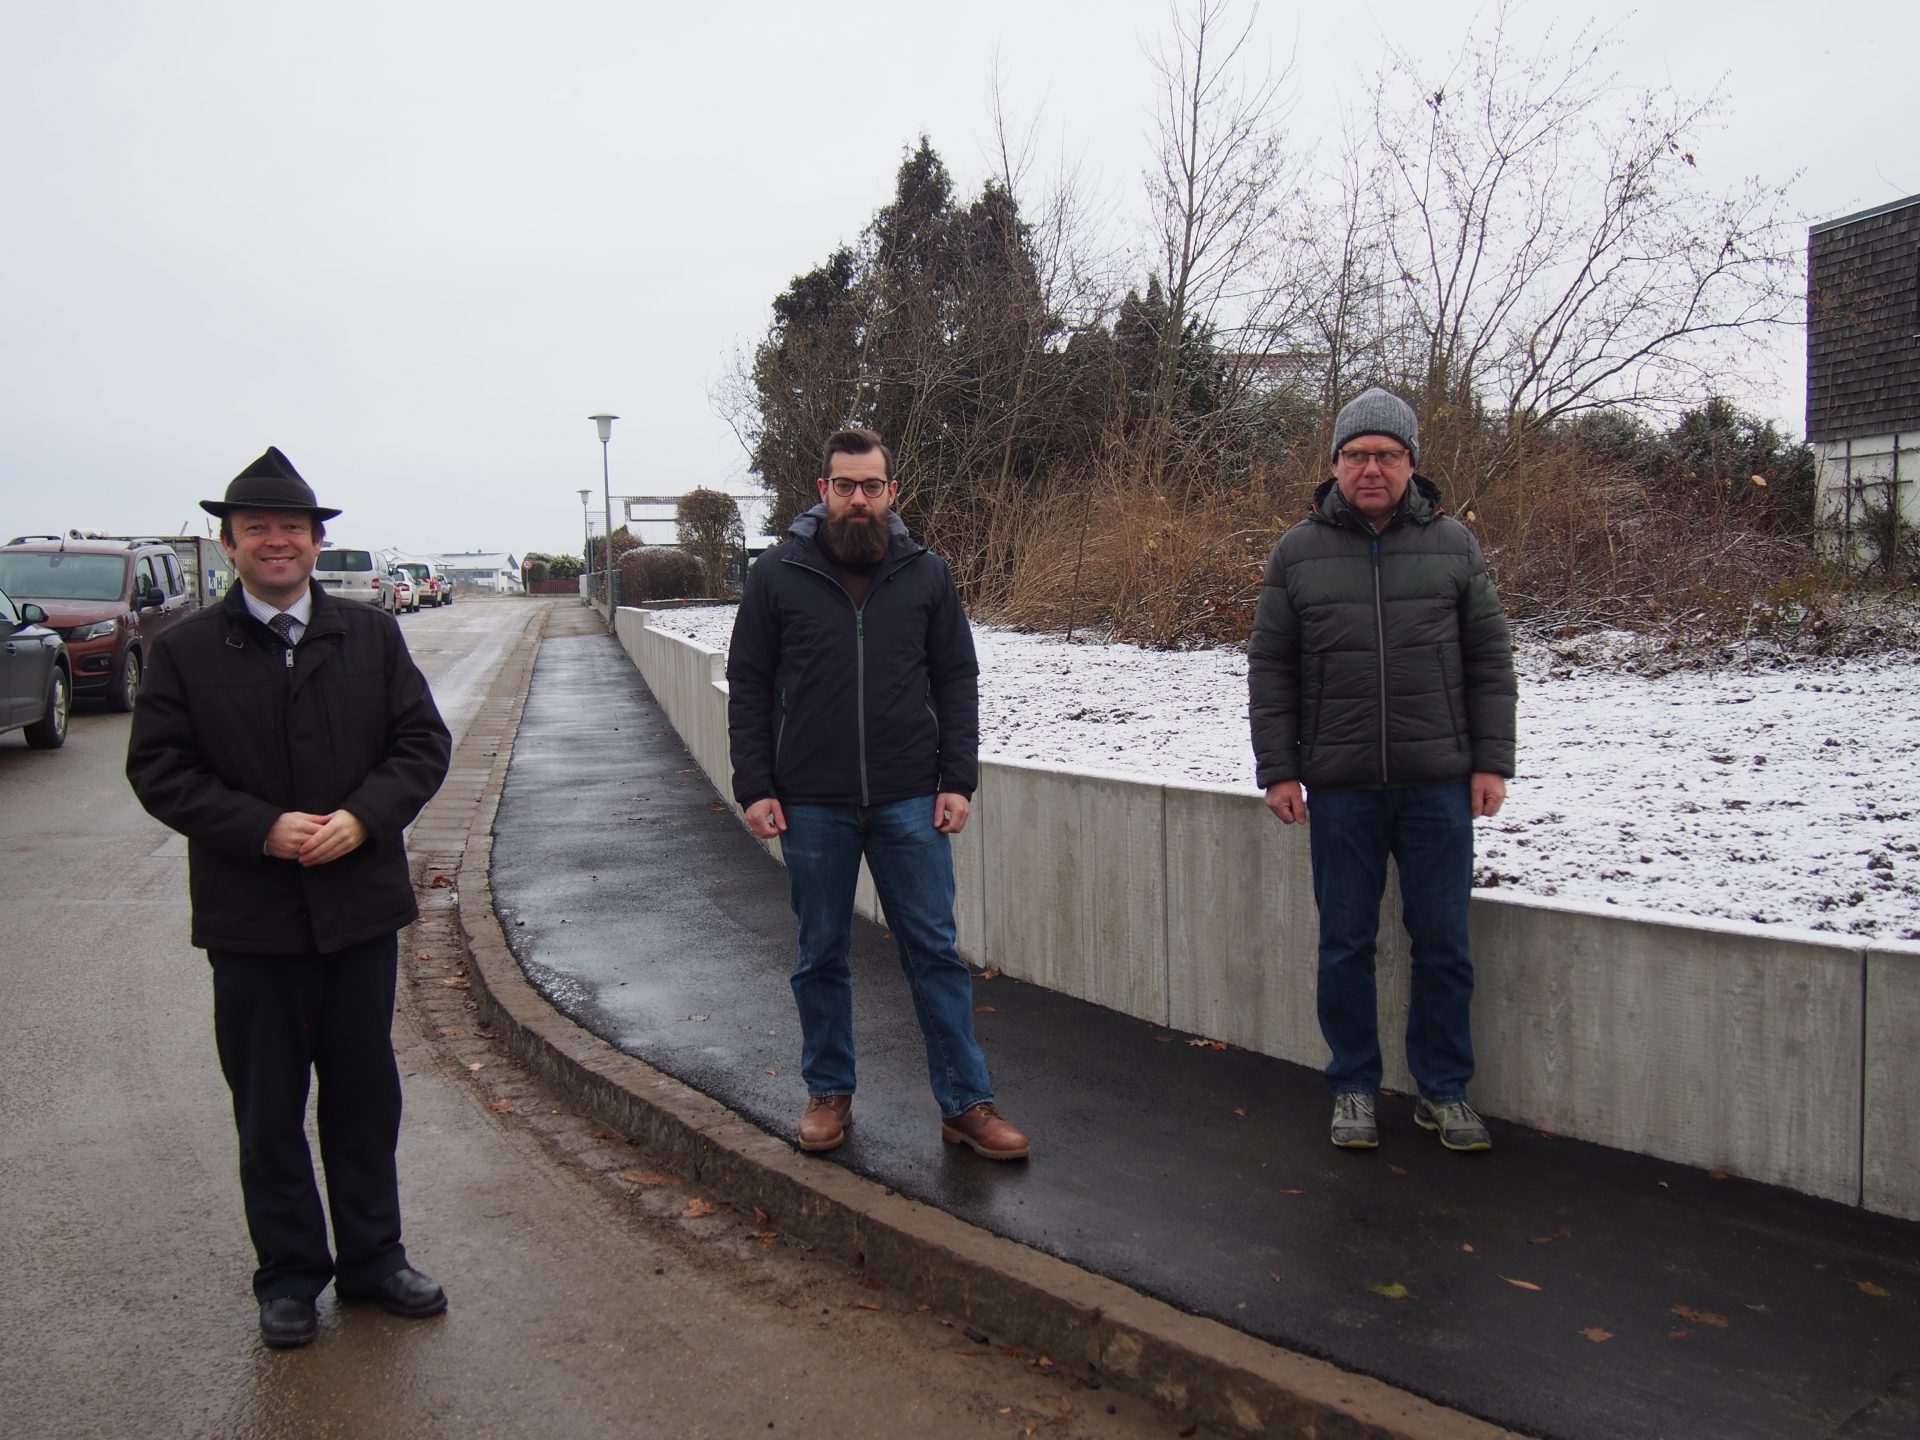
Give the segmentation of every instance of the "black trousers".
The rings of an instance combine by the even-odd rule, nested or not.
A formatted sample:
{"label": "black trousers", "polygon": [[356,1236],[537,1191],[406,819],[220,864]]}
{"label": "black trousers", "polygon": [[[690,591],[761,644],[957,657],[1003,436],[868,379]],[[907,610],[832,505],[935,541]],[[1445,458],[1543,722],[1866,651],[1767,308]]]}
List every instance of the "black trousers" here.
{"label": "black trousers", "polygon": [[[258,1262],[252,1285],[257,1299],[316,1296],[335,1277],[344,1291],[372,1289],[405,1265],[395,1157],[401,1110],[401,1086],[391,1042],[397,967],[397,937],[391,934],[329,954],[248,954],[212,951],[215,1035],[221,1066],[232,1095],[245,1211]],[[334,1239],[332,1254],[306,1136],[305,1117],[310,1073],[318,1078],[318,1130]]]}

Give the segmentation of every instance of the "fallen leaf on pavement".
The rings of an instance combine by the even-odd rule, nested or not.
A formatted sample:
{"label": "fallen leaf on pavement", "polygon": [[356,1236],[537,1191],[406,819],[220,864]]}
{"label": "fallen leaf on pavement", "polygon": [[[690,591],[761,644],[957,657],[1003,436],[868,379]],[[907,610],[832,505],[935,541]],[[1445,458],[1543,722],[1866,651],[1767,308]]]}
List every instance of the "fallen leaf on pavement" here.
{"label": "fallen leaf on pavement", "polygon": [[506,1114],[514,1113],[516,1108],[514,1102],[509,1099],[499,1099],[490,1103],[489,1108],[493,1113]]}
{"label": "fallen leaf on pavement", "polygon": [[430,888],[451,888],[454,883],[450,877],[443,875],[435,875],[431,882]]}
{"label": "fallen leaf on pavement", "polygon": [[989,1005],[976,1006],[976,1013],[983,1014],[997,1013],[996,1007]]}
{"label": "fallen leaf on pavement", "polygon": [[629,1171],[620,1172],[617,1177],[621,1181],[642,1187],[648,1187],[675,1183],[675,1177],[658,1171]]}
{"label": "fallen leaf on pavement", "polygon": [[1375,1284],[1369,1287],[1370,1291],[1383,1297],[1394,1301],[1418,1298],[1402,1284],[1397,1282],[1389,1284]]}
{"label": "fallen leaf on pavement", "polygon": [[872,1312],[879,1312],[883,1310],[882,1303],[875,1301],[860,1301],[855,1303],[853,1307]]}
{"label": "fallen leaf on pavement", "polygon": [[702,1218],[716,1214],[716,1207],[702,1198],[697,1196],[691,1198],[682,1214],[683,1218]]}
{"label": "fallen leaf on pavement", "polygon": [[1552,1243],[1557,1239],[1569,1237],[1572,1233],[1570,1227],[1564,1225],[1557,1228],[1552,1234],[1541,1236],[1531,1237],[1529,1243],[1533,1245],[1544,1245]]}
{"label": "fallen leaf on pavement", "polygon": [[1304,1195],[1306,1191],[1300,1188],[1284,1188],[1279,1191],[1280,1195],[1291,1196],[1297,1196]]}
{"label": "fallen leaf on pavement", "polygon": [[1232,1113],[1238,1118],[1247,1118],[1247,1112],[1244,1107],[1235,1107]]}
{"label": "fallen leaf on pavement", "polygon": [[1876,1298],[1890,1298],[1891,1292],[1871,1281],[1859,1280],[1848,1281],[1864,1294]]}
{"label": "fallen leaf on pavement", "polygon": [[1405,1177],[1408,1173],[1405,1167],[1395,1164],[1390,1164],[1389,1168],[1391,1172],[1398,1176]]}
{"label": "fallen leaf on pavement", "polygon": [[1463,1243],[1461,1247],[1462,1251],[1470,1254],[1475,1253],[1475,1247],[1470,1243]]}
{"label": "fallen leaf on pavement", "polygon": [[1543,1288],[1535,1283],[1502,1275],[1498,1277],[1510,1285],[1531,1292],[1540,1292]]}
{"label": "fallen leaf on pavement", "polygon": [[1603,1343],[1614,1338],[1613,1333],[1598,1327],[1588,1327],[1582,1329],[1578,1332],[1594,1344]]}
{"label": "fallen leaf on pavement", "polygon": [[424,962],[431,963],[432,957],[428,952],[422,951],[416,953],[415,959],[419,962]]}
{"label": "fallen leaf on pavement", "polygon": [[1668,1332],[1666,1338],[1671,1341],[1685,1338],[1689,1336],[1692,1332],[1686,1329],[1676,1329]]}
{"label": "fallen leaf on pavement", "polygon": [[1710,1312],[1700,1312],[1684,1305],[1677,1304],[1669,1308],[1669,1313],[1677,1317],[1695,1324],[1728,1329],[1728,1321],[1725,1316]]}
{"label": "fallen leaf on pavement", "polygon": [[454,988],[465,988],[469,985],[465,976],[454,976],[441,979],[443,986]]}
{"label": "fallen leaf on pavement", "polygon": [[477,1072],[485,1068],[486,1062],[483,1061],[469,1062],[466,1067],[470,1073]]}
{"label": "fallen leaf on pavement", "polygon": [[437,1034],[443,1038],[463,1038],[465,1033],[463,1028],[458,1026],[445,1026],[438,1029]]}
{"label": "fallen leaf on pavement", "polygon": [[763,1208],[757,1205],[755,1205],[752,1212],[756,1222],[763,1226],[770,1222],[770,1214]]}

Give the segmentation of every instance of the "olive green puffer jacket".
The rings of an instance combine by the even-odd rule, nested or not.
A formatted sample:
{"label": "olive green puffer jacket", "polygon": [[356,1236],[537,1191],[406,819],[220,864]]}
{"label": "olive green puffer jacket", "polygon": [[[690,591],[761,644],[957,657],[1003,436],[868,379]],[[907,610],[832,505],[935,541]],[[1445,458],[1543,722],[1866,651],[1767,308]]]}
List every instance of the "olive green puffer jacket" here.
{"label": "olive green puffer jacket", "polygon": [[1397,513],[1377,536],[1328,480],[1317,490],[1308,518],[1282,535],[1268,562],[1249,647],[1250,720],[1260,788],[1297,778],[1310,788],[1398,787],[1444,782],[1482,771],[1510,778],[1515,771],[1516,689],[1509,629],[1474,535],[1441,510],[1437,486],[1415,474]]}

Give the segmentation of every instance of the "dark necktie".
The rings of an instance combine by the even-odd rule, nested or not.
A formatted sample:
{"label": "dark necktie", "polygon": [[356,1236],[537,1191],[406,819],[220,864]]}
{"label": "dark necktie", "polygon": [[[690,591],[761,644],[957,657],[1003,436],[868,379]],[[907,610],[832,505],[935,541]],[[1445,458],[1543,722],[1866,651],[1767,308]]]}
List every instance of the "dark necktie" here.
{"label": "dark necktie", "polygon": [[296,644],[293,633],[297,622],[291,614],[283,612],[275,615],[268,623],[270,627],[288,648],[292,648]]}

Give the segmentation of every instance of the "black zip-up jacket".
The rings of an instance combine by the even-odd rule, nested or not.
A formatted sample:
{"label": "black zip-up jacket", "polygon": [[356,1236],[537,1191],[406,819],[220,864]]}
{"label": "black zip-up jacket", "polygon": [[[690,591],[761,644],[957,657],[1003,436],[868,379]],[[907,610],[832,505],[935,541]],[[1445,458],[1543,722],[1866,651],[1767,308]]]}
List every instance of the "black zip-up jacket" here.
{"label": "black zip-up jacket", "polygon": [[1333,479],[1318,487],[1309,516],[1283,535],[1269,558],[1248,649],[1251,727],[1259,787],[1299,779],[1309,788],[1383,788],[1442,783],[1480,772],[1512,777],[1516,750],[1516,686],[1509,629],[1473,533],[1442,511],[1438,487],[1416,473],[1396,513],[1378,534],[1343,499]]}
{"label": "black zip-up jacket", "polygon": [[[188,838],[193,945],[213,950],[255,953],[328,953],[400,929],[418,914],[402,833],[440,786],[450,759],[450,735],[393,619],[370,604],[339,600],[314,587],[309,625],[293,651],[247,610],[239,584],[223,600],[173,625],[154,643],[131,728],[126,773],[140,802],[154,817]],[[263,853],[268,831],[283,812],[329,813],[346,809],[365,825],[369,837],[359,848],[330,863],[310,868]]]}
{"label": "black zip-up jacket", "polygon": [[879,805],[942,792],[970,797],[977,782],[978,665],[971,633],[948,565],[913,540],[898,516],[889,512],[890,544],[861,604],[856,606],[816,536],[826,520],[822,504],[795,518],[787,539],[759,559],[749,573],[728,651],[729,733],[735,799],[744,807],[771,796],[785,803]]}

